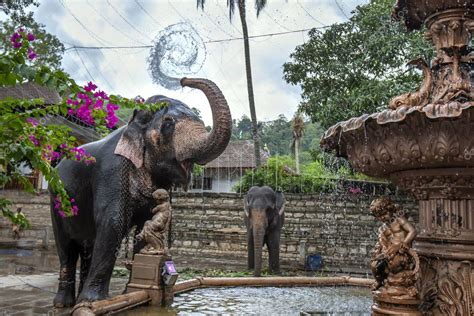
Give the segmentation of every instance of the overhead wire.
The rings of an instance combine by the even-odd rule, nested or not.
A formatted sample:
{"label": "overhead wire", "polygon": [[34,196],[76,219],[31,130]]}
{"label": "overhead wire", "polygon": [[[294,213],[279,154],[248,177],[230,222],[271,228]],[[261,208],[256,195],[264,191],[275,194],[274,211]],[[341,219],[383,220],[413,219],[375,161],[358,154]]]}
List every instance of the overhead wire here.
{"label": "overhead wire", "polygon": [[342,13],[347,19],[349,19],[351,18],[347,15],[338,1],[339,0],[334,0],[336,4],[336,5]]}
{"label": "overhead wire", "polygon": [[90,72],[84,61],[79,53],[77,48],[76,47],[75,51],[81,62],[84,67],[84,68],[89,76],[93,82],[97,82],[96,81]]}
{"label": "overhead wire", "polygon": [[113,10],[119,15],[122,20],[126,23],[133,29],[138,33],[143,36],[147,38],[151,41],[153,39],[146,34],[142,32],[138,29],[123,16],[112,4],[109,0],[106,0],[106,1],[112,9]]}
{"label": "overhead wire", "polygon": [[110,22],[108,18],[104,15],[91,4],[89,0],[86,0],[87,4],[99,15],[101,16],[104,21],[117,31],[129,39],[135,42],[137,42],[141,44],[146,45],[146,44],[140,41],[136,38],[133,38],[131,37],[116,26],[112,23]]}
{"label": "overhead wire", "polygon": [[314,16],[310,14],[308,10],[297,0],[297,4],[303,9],[308,16],[316,22],[324,26],[325,24],[320,21],[314,17]]}
{"label": "overhead wire", "polygon": [[290,29],[280,23],[276,20],[264,10],[262,10],[262,12],[278,25],[282,28],[288,31],[292,31]]}
{"label": "overhead wire", "polygon": [[134,1],[145,14],[159,27],[162,27],[160,23],[151,15],[149,13],[139,2],[140,1],[135,0]]}
{"label": "overhead wire", "polygon": [[[150,48],[154,45],[135,45],[133,46],[74,46],[68,47],[64,50],[77,49],[131,49]],[[252,35],[248,37],[249,39],[253,38],[257,38],[277,36],[282,35],[309,31],[313,29],[324,29],[330,26],[322,26],[320,27],[308,28],[304,29],[288,31],[279,32],[271,33],[256,35]],[[227,42],[245,39],[242,37],[238,37],[236,38],[231,38],[214,40],[204,41],[205,44],[212,43]]]}
{"label": "overhead wire", "polygon": [[[183,21],[191,26],[191,28],[193,28],[198,35],[200,33],[197,31],[189,20],[190,19],[188,19],[182,15],[181,14],[172,3],[168,0],[168,3],[171,7],[178,15],[182,20]],[[204,36],[210,39],[207,35]],[[223,32],[225,32],[224,30]]]}
{"label": "overhead wire", "polygon": [[101,37],[97,35],[86,26],[81,20],[77,18],[73,12],[67,7],[63,1],[64,0],[58,0],[61,5],[65,8],[77,23],[92,37],[102,45],[111,45],[111,43],[106,40],[102,39]]}

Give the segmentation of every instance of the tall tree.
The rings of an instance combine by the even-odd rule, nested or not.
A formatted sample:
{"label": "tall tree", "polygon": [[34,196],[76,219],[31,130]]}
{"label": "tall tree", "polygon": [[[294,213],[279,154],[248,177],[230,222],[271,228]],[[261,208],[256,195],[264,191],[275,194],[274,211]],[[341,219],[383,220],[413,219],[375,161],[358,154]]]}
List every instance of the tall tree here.
{"label": "tall tree", "polygon": [[[244,44],[244,50],[246,67],[247,85],[249,104],[252,123],[252,135],[254,143],[256,166],[258,167],[261,165],[260,144],[258,133],[258,123],[256,115],[255,104],[253,89],[250,54],[250,49],[247,24],[246,19],[246,0],[227,0],[227,5],[229,9],[229,18],[232,19],[236,6],[238,9],[242,28]],[[267,2],[266,0],[255,0],[255,5],[257,17],[258,17],[261,11],[266,6]],[[204,10],[205,0],[197,0],[197,6]]]}
{"label": "tall tree", "polygon": [[15,49],[10,43],[10,36],[21,28],[25,29],[26,32],[34,34],[35,40],[31,42],[29,47],[34,51],[37,57],[32,60],[28,60],[27,63],[32,66],[44,66],[60,70],[62,57],[65,47],[57,37],[47,32],[44,25],[35,21],[33,17],[33,12],[26,11],[29,6],[39,6],[39,2],[32,0],[6,0],[0,3],[0,10],[8,17],[4,21],[0,22],[0,52],[14,51]]}
{"label": "tall tree", "polygon": [[302,116],[299,112],[297,112],[294,117],[292,123],[293,138],[292,147],[294,151],[295,162],[296,166],[296,173],[300,175],[300,163],[299,156],[300,146],[300,142],[303,136],[305,124],[304,120]]}
{"label": "tall tree", "polygon": [[323,31],[314,29],[309,32],[310,39],[305,43],[297,47],[291,55],[291,61],[284,64],[284,77],[288,83],[301,85],[303,93],[299,109],[326,128],[341,120],[386,108],[391,97],[398,95],[411,89],[417,89],[422,80],[420,74],[413,71],[407,71],[405,63],[412,59],[423,57],[428,60],[433,56],[433,50],[423,38],[423,31],[407,33],[404,27],[390,18],[394,0],[371,0],[368,4],[357,7],[349,21],[331,26]]}

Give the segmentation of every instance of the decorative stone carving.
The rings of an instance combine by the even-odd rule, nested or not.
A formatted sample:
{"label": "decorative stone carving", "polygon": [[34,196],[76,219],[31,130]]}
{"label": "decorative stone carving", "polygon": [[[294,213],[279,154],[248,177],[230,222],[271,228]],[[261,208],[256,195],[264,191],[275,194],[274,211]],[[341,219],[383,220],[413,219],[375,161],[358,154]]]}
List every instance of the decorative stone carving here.
{"label": "decorative stone carving", "polygon": [[[426,36],[435,45],[437,53],[430,67],[419,61],[425,77],[422,87],[419,91],[396,97],[391,101],[388,110],[347,120],[328,128],[321,141],[321,147],[327,151],[335,151],[337,155],[348,158],[354,168],[368,175],[392,180],[401,189],[413,195],[419,202],[419,222],[418,234],[413,246],[420,258],[421,277],[416,287],[422,303],[416,308],[417,301],[410,301],[411,309],[402,304],[408,303],[374,293],[374,305],[372,309],[375,315],[415,315],[417,309],[427,315],[474,315],[473,297],[474,275],[472,267],[474,263],[474,135],[474,58],[471,45],[474,28],[474,1],[458,0],[429,1],[424,0],[398,0],[394,13],[395,17],[403,20],[409,29],[419,29],[425,23],[428,31]],[[383,253],[379,245],[379,254]]]}
{"label": "decorative stone carving", "polygon": [[166,246],[166,233],[168,232],[171,219],[171,205],[169,201],[169,196],[167,191],[163,189],[159,189],[153,192],[153,197],[158,205],[152,210],[153,216],[151,220],[145,222],[143,229],[137,236],[137,239],[146,241],[147,243],[145,247],[139,253],[150,255],[161,254],[166,254],[168,250]]}
{"label": "decorative stone carving", "polygon": [[471,261],[451,261],[444,262],[440,260],[426,259],[421,259],[421,278],[422,282],[419,282],[420,293],[423,300],[420,306],[420,310],[429,315],[446,315],[450,316],[465,315],[472,315],[473,307],[474,294],[472,290],[472,283],[474,279],[474,272]]}
{"label": "decorative stone carving", "polygon": [[418,256],[412,248],[412,243],[416,235],[415,227],[409,223],[402,209],[388,198],[380,198],[373,201],[370,207],[371,214],[384,223],[379,230],[378,241],[373,251],[372,255],[371,266],[376,282],[374,289],[379,297],[384,296],[401,299],[418,299],[418,292],[415,285],[419,275],[419,261]]}
{"label": "decorative stone carving", "polygon": [[402,106],[409,107],[422,106],[426,105],[429,101],[430,92],[432,88],[432,77],[431,70],[426,62],[421,58],[408,62],[407,66],[415,66],[423,71],[424,80],[421,87],[418,91],[413,93],[411,92],[396,97],[391,99],[389,103],[389,108],[394,110]]}

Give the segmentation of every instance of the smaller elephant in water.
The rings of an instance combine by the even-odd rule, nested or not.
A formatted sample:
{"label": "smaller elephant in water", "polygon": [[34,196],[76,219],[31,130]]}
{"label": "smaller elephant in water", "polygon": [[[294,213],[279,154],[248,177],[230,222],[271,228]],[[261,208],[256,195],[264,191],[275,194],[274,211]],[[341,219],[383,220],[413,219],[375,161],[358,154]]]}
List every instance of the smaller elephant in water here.
{"label": "smaller elephant in water", "polygon": [[245,222],[247,229],[248,253],[248,270],[254,270],[254,276],[260,276],[262,264],[262,248],[266,243],[269,254],[269,268],[271,273],[280,274],[280,269],[279,265],[280,237],[282,228],[284,221],[284,214],[285,198],[282,192],[278,191],[276,192],[271,188],[267,186],[260,187],[254,186],[248,192],[244,199]]}

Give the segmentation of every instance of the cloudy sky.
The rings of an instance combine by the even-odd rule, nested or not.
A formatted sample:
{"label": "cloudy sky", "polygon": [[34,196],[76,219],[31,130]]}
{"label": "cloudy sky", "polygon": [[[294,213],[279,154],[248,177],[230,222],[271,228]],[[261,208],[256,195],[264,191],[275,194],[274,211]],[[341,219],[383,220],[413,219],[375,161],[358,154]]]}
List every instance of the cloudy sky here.
{"label": "cloudy sky", "polygon": [[[186,23],[197,32],[205,47],[204,54],[205,59],[198,73],[186,76],[204,77],[216,82],[228,100],[234,118],[239,118],[244,114],[249,115],[245,69],[243,40],[233,40],[242,36],[238,12],[230,22],[225,0],[207,0],[204,11],[196,9],[196,0],[139,0],[135,1],[101,0],[41,0],[39,8],[35,9],[35,18],[46,26],[47,31],[56,35],[67,47],[82,46],[95,47],[114,46],[142,46],[153,45],[154,41],[165,28],[177,23]],[[107,92],[132,97],[139,95],[145,98],[158,94],[180,99],[189,105],[200,109],[205,122],[211,124],[210,109],[201,92],[188,89],[168,90],[153,82],[149,72],[147,60],[150,54],[150,48],[109,49],[68,49],[64,54],[63,67],[78,82],[94,81]],[[254,38],[250,42],[252,68],[258,120],[274,120],[281,112],[290,119],[296,110],[300,99],[300,88],[288,85],[282,78],[282,66],[296,46],[308,40],[307,32],[293,32],[286,34]],[[286,32],[324,26],[345,21],[356,6],[369,0],[269,0],[267,6],[257,19],[252,0],[248,0],[247,9],[249,35],[257,35]]]}

